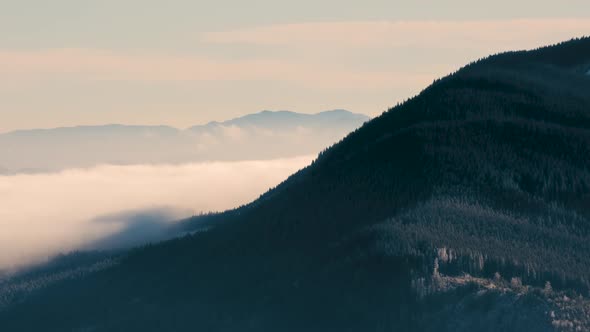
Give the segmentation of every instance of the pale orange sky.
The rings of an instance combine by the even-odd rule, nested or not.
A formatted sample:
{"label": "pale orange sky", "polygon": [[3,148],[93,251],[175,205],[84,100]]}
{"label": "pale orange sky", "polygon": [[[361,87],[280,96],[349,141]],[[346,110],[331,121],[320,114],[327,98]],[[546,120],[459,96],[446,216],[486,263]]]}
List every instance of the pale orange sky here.
{"label": "pale orange sky", "polygon": [[329,109],[342,108],[375,116],[394,104],[415,94],[435,79],[452,71],[468,62],[495,52],[536,47],[590,34],[590,3],[585,0],[512,2],[501,0],[485,6],[464,0],[436,1],[375,1],[348,3],[340,1],[301,1],[298,5],[266,0],[251,1],[248,7],[237,1],[171,1],[165,8],[154,1],[103,1],[84,5],[72,0],[57,0],[50,5],[40,4],[32,6],[25,1],[6,5],[0,13],[0,132],[22,129],[110,123],[137,124],[164,124],[182,128],[214,120],[222,120],[266,109],[313,113]]}

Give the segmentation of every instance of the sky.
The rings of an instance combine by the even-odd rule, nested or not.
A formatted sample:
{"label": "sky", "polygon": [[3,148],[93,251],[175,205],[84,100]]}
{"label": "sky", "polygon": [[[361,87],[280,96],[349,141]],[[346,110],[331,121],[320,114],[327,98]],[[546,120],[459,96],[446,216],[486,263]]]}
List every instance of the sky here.
{"label": "sky", "polygon": [[418,92],[434,80],[473,60],[499,51],[530,48],[590,34],[590,2],[586,0],[505,0],[487,1],[459,0],[365,1],[307,0],[291,1],[263,0],[235,1],[171,0],[166,2],[149,0],[45,0],[6,1],[0,5],[0,132],[22,129],[115,123],[152,125],[161,124],[182,128],[215,120],[223,120],[263,110],[287,110],[310,113],[339,108],[374,116]]}

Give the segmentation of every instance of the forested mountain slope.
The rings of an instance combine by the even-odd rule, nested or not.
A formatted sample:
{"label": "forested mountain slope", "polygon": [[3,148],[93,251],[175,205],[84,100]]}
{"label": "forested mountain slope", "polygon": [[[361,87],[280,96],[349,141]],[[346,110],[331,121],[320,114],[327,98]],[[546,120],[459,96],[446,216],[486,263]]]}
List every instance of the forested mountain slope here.
{"label": "forested mountain slope", "polygon": [[214,226],[208,231],[131,251],[107,267],[75,278],[65,278],[31,292],[9,297],[0,313],[0,325],[12,330],[106,330],[297,331],[513,331],[590,330],[590,317],[590,82],[590,39],[584,38],[533,51],[507,53],[478,61],[436,82],[415,97],[382,114],[319,155],[315,162],[250,204],[231,211],[186,221],[188,230],[204,223]]}

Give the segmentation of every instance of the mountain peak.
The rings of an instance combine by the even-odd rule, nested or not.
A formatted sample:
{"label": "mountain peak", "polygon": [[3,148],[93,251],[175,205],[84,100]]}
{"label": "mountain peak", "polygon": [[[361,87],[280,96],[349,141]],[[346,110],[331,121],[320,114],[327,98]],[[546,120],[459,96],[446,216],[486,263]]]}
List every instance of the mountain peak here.
{"label": "mountain peak", "polygon": [[265,110],[231,119],[223,122],[214,121],[204,125],[193,126],[188,129],[190,131],[200,130],[207,127],[226,126],[245,126],[269,128],[290,128],[304,125],[323,126],[330,126],[330,122],[347,123],[355,123],[367,121],[369,117],[363,114],[353,113],[346,110],[338,109],[325,111],[313,114],[301,113],[285,110],[273,111],[269,110]]}
{"label": "mountain peak", "polygon": [[0,169],[0,173],[55,171],[73,167],[90,167],[100,164],[145,164],[197,162],[207,160],[221,161],[282,158],[306,155],[313,155],[342,138],[346,134],[362,125],[367,120],[365,116],[344,112],[321,113],[315,115],[298,113],[287,111],[264,111],[221,122],[212,122],[182,130],[166,126],[147,126],[112,124],[104,125],[68,127],[49,129],[24,130],[0,135],[0,153],[4,169]]}
{"label": "mountain peak", "polygon": [[510,66],[526,64],[540,64],[569,69],[578,70],[590,67],[590,37],[584,37],[573,39],[553,45],[541,47],[531,50],[514,51],[493,55],[479,62],[499,64],[505,66]]}

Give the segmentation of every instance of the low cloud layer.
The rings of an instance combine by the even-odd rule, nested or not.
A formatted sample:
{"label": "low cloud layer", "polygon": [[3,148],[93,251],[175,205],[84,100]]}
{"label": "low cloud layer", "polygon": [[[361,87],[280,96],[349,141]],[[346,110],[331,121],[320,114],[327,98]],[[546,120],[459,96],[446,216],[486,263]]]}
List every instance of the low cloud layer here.
{"label": "low cloud layer", "polygon": [[[22,266],[43,260],[56,254],[82,248],[95,247],[103,248],[124,246],[128,240],[132,244],[141,239],[118,236],[131,227],[144,230],[144,239],[149,239],[163,222],[185,217],[204,211],[220,211],[251,201],[269,188],[279,183],[292,173],[308,164],[313,157],[305,157],[264,161],[219,162],[158,166],[143,165],[127,166],[104,166],[88,169],[67,170],[59,173],[47,174],[0,176],[0,230],[0,270]],[[147,227],[141,228],[142,223]]]}

